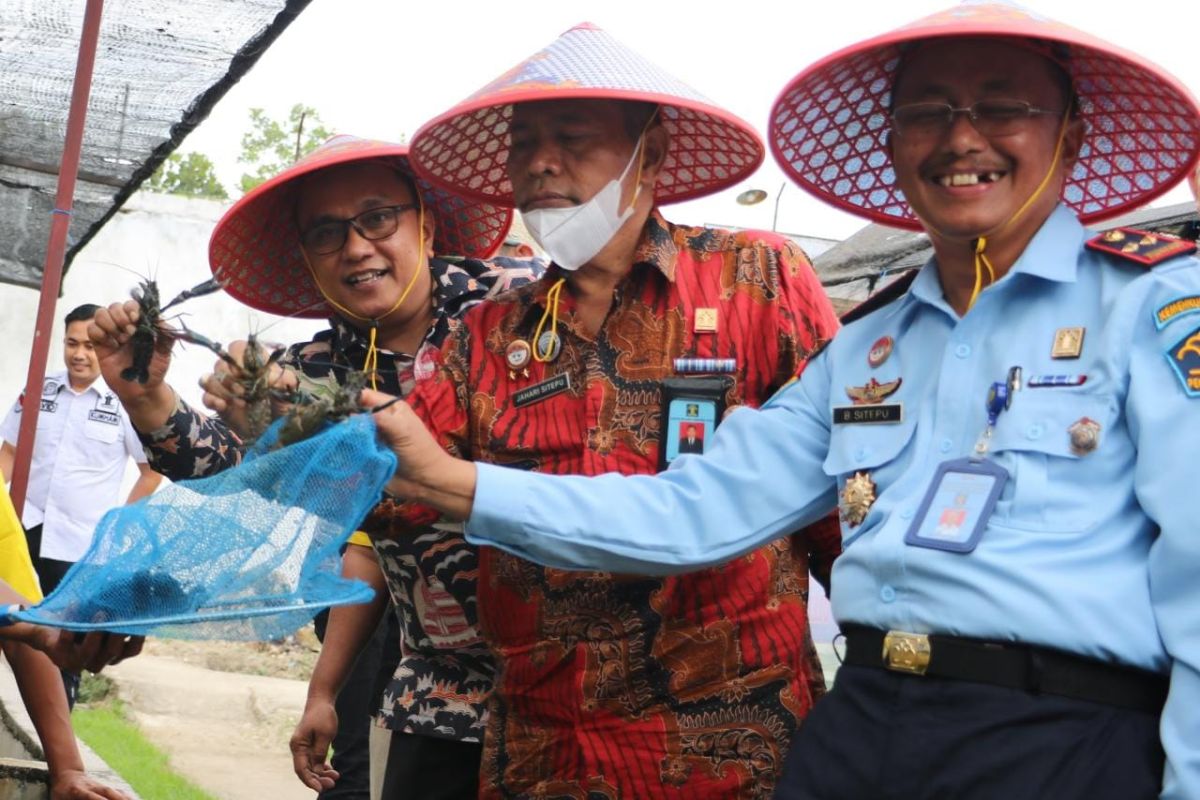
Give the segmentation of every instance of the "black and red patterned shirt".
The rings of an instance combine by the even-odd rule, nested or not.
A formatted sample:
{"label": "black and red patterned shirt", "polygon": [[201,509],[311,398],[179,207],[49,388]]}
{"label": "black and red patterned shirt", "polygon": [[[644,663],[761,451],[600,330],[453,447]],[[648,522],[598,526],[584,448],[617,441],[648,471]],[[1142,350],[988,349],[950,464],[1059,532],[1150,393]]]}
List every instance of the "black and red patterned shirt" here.
{"label": "black and red patterned shirt", "polygon": [[[769,798],[795,727],[825,688],[807,622],[808,569],[825,579],[841,544],[836,520],[829,520],[714,569],[664,579],[548,569],[493,548],[479,549],[479,628],[501,663],[492,697],[481,779],[481,797],[695,798],[702,797]],[[611,309],[597,333],[580,326],[569,289],[562,289],[557,329],[563,343],[555,361],[514,369],[505,355],[534,341],[551,289],[563,274],[553,266],[541,280],[474,308],[452,327],[437,375],[420,383],[408,400],[445,447],[461,457],[557,474],[656,473],[663,425],[662,380],[675,376],[674,358],[731,359],[736,363],[725,404],[758,406],[802,368],[808,356],[835,334],[836,317],[805,255],[785,237],[759,232],[734,232],[669,225],[656,211],[646,223],[632,269],[618,285]],[[406,503],[392,507],[388,535],[402,539],[405,526],[427,518],[428,509]],[[556,386],[562,391],[541,398],[531,387]]]}

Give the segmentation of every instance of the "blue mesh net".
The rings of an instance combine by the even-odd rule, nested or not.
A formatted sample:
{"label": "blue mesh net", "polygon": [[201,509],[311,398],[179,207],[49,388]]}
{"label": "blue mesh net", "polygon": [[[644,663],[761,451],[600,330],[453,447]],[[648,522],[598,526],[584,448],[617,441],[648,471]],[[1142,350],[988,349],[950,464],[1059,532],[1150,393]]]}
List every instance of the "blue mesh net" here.
{"label": "blue mesh net", "polygon": [[240,466],[208,478],[175,483],[139,502],[111,510],[99,522],[91,548],[41,604],[13,615],[17,619],[79,631],[99,630],[174,638],[248,640],[274,639],[292,632],[324,607],[370,601],[374,593],[365,583],[340,578],[340,548],[376,502],[396,467],[395,455],[378,443],[371,414],[357,414],[301,442],[273,450],[282,419],[269,428]]}

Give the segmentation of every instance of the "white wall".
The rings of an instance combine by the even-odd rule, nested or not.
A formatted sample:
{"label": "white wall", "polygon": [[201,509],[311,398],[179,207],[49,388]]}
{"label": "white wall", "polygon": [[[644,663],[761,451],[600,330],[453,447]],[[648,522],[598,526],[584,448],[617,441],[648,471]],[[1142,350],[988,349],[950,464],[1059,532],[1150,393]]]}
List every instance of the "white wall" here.
{"label": "white wall", "polygon": [[[75,259],[67,275],[55,311],[55,324],[50,343],[47,373],[63,368],[62,319],[73,307],[89,302],[105,305],[125,299],[143,276],[155,276],[164,300],[212,276],[207,264],[208,241],[214,226],[227,207],[224,203],[142,192],[133,196]],[[269,341],[288,343],[308,338],[325,324],[319,320],[284,319],[247,308],[223,293],[190,301],[181,307],[188,326],[221,343],[244,338],[252,329]],[[0,283],[0,407],[6,411],[26,383],[39,296],[34,290]],[[212,369],[215,357],[203,348],[177,345],[169,380],[185,400],[199,405],[199,377]],[[131,465],[126,477],[127,487],[132,484],[137,471]]]}

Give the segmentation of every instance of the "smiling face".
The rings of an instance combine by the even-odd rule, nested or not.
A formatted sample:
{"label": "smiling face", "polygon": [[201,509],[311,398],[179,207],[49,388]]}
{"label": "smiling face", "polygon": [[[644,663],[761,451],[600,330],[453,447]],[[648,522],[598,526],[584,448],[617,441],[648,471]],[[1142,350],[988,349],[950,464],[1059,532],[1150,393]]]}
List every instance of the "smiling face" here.
{"label": "smiling face", "polygon": [[[343,247],[329,254],[305,253],[325,296],[358,317],[381,320],[380,327],[394,332],[409,325],[425,325],[430,303],[431,277],[420,254],[419,212],[415,209],[400,213],[397,230],[388,237],[371,241],[350,227]],[[377,162],[359,162],[321,170],[306,178],[299,189],[296,218],[299,231],[305,232],[322,223],[347,219],[376,208],[417,203],[412,186],[388,165]],[[424,215],[425,230],[423,246],[427,258],[433,255],[434,222],[428,207]],[[415,284],[400,308],[392,310],[414,274],[418,270]],[[347,321],[361,326],[361,322],[351,317]]]}
{"label": "smiling face", "polygon": [[88,333],[89,320],[77,320],[67,324],[64,339],[64,361],[67,368],[71,385],[78,390],[85,388],[93,383],[100,374],[98,360]]}
{"label": "smiling face", "polygon": [[[1001,42],[984,40],[957,40],[923,45],[905,61],[895,89],[893,107],[916,103],[947,103],[959,109],[983,100],[1017,100],[1060,113],[1031,116],[1001,135],[984,136],[965,114],[957,114],[949,128],[928,137],[893,131],[888,141],[898,186],[934,240],[966,241],[999,231],[1027,242],[1057,204],[1063,182],[1082,141],[1083,125],[1075,119],[1068,124],[1061,153],[1055,162],[1056,145],[1067,102],[1061,74],[1050,61],[1024,48]],[[1053,177],[1015,223],[1008,224],[1053,169]]]}

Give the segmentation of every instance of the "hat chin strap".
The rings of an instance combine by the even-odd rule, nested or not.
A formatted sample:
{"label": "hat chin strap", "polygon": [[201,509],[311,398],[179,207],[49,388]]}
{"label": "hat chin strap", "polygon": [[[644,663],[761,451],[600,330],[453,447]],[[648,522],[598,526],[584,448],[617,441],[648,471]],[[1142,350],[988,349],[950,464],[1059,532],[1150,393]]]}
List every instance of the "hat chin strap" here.
{"label": "hat chin strap", "polygon": [[397,310],[404,302],[415,285],[418,274],[428,266],[424,245],[424,225],[425,205],[420,193],[416,192],[419,209],[418,240],[418,266],[414,268],[407,284],[396,302],[385,312],[377,317],[371,318],[357,314],[333,300],[322,285],[303,246],[300,250],[305,264],[314,282],[324,299],[340,313],[356,320],[367,323],[368,331],[368,347],[362,370],[368,374],[372,389],[377,390],[378,355],[377,336],[379,322]]}
{"label": "hat chin strap", "polygon": [[[1036,189],[1008,219],[972,240],[974,252],[975,281],[972,293],[967,304],[967,312],[973,307],[983,289],[996,280],[995,269],[986,253],[989,241],[1002,233],[1021,218],[1032,205],[1044,192],[1048,186],[1058,165],[1063,149],[1067,127],[1070,117],[1070,102],[1068,102],[1058,133],[1053,157],[1049,168]],[[925,222],[928,229],[945,238],[941,231]],[[985,268],[989,278],[985,284],[983,275]]]}

